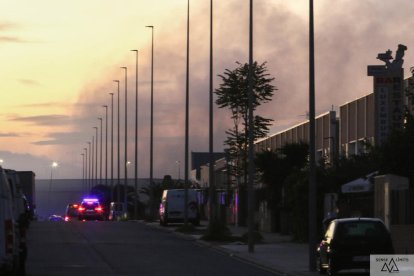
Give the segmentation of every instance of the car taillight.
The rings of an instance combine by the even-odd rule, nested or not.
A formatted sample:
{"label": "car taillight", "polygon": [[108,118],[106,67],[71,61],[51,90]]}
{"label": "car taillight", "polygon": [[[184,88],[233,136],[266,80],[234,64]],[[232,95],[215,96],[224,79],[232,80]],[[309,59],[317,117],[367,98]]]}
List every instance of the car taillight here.
{"label": "car taillight", "polygon": [[100,212],[102,212],[103,211],[102,207],[95,207],[95,211]]}
{"label": "car taillight", "polygon": [[69,221],[69,217],[67,216],[65,216],[64,219],[65,221]]}
{"label": "car taillight", "polygon": [[5,248],[7,253],[13,253],[13,245],[14,241],[13,236],[13,221],[11,220],[5,220],[5,233],[6,239]]}
{"label": "car taillight", "polygon": [[81,207],[78,208],[78,211],[81,212],[85,211],[85,208],[81,206]]}

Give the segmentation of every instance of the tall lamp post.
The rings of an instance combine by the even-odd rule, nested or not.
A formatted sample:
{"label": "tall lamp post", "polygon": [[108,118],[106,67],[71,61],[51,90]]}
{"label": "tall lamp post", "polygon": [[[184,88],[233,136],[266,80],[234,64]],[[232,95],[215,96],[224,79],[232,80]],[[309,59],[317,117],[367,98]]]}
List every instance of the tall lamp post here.
{"label": "tall lamp post", "polygon": [[105,185],[108,186],[108,106],[106,105],[101,106],[105,108]]}
{"label": "tall lamp post", "polygon": [[97,185],[98,179],[98,172],[97,174],[98,168],[98,127],[93,127],[96,131],[95,148],[95,185]]}
{"label": "tall lamp post", "polygon": [[58,167],[58,163],[54,161],[55,162],[52,162],[51,166],[50,179],[49,188],[48,197],[49,205],[48,203],[49,212],[50,212],[52,208],[51,207],[51,202],[50,198],[51,190],[53,179],[53,170]]}
{"label": "tall lamp post", "polygon": [[184,176],[184,207],[185,205],[184,212],[184,225],[186,226],[188,222],[188,211],[186,207],[188,204],[188,182],[189,178],[188,174],[189,164],[188,156],[189,144],[189,34],[190,24],[189,20],[190,6],[190,1],[188,0],[187,3],[187,32],[186,55],[186,91],[185,114],[185,153]]}
{"label": "tall lamp post", "polygon": [[84,186],[83,188],[85,192],[87,191],[87,187],[88,175],[88,153],[87,148],[84,148],[85,154],[85,179]]}
{"label": "tall lamp post", "polygon": [[91,176],[90,190],[91,190],[94,184],[95,180],[95,161],[96,163],[95,156],[95,136],[92,136],[92,151],[91,156],[92,154],[91,161],[92,168],[91,173],[92,173]]}
{"label": "tall lamp post", "polygon": [[120,191],[119,187],[120,181],[120,95],[119,80],[115,80],[113,81],[117,83],[117,138],[117,184],[117,202],[120,202]]}
{"label": "tall lamp post", "polygon": [[111,201],[114,201],[113,190],[113,154],[113,118],[114,113],[113,112],[113,99],[114,93],[109,93],[111,97],[111,180],[110,184],[111,188]]}
{"label": "tall lamp post", "polygon": [[84,187],[85,181],[85,153],[81,153],[82,159],[82,187]]}
{"label": "tall lamp post", "polygon": [[124,152],[124,168],[125,170],[124,175],[125,173],[124,180],[124,200],[123,198],[124,206],[124,211],[126,216],[127,214],[127,182],[128,178],[127,173],[127,128],[127,67],[122,67],[120,68],[125,70],[125,133]]}
{"label": "tall lamp post", "polygon": [[[153,85],[154,63],[154,26],[150,25],[145,27],[152,29],[151,30],[151,80],[151,85],[150,106],[150,182],[149,184],[151,188],[153,184]],[[154,200],[154,196],[152,192],[150,194],[150,208],[151,212],[150,216],[153,216]]]}
{"label": "tall lamp post", "polygon": [[253,103],[254,99],[253,88],[253,0],[250,0],[249,19],[249,62],[248,85],[248,107],[249,111],[248,118],[249,116],[248,125],[249,132],[248,143],[248,252],[253,254],[254,250],[254,186],[254,137],[253,133],[254,129],[253,112]]}
{"label": "tall lamp post", "polygon": [[309,153],[310,157],[309,174],[309,187],[308,194],[309,200],[308,204],[309,212],[309,250],[309,271],[316,271],[316,257],[314,252],[317,241],[316,233],[317,229],[316,222],[316,168],[315,159],[316,161],[315,151],[315,77],[314,54],[314,23],[313,4],[313,0],[309,0]]}
{"label": "tall lamp post", "polygon": [[103,127],[102,129],[103,122],[103,118],[99,117],[98,119],[100,122],[100,155],[99,153],[100,157],[100,173],[99,182],[100,180],[99,184],[102,184],[102,147],[103,143],[102,138]]}
{"label": "tall lamp post", "polygon": [[88,143],[89,155],[89,159],[88,164],[89,162],[88,168],[89,166],[88,172],[89,172],[88,176],[87,187],[87,192],[89,195],[90,185],[91,187],[92,171],[92,157],[91,146],[92,146],[90,141],[86,142]]}
{"label": "tall lamp post", "polygon": [[138,50],[130,50],[136,53],[136,70],[135,91],[135,150],[134,179],[135,196],[134,197],[134,219],[138,219],[138,166]]}
{"label": "tall lamp post", "polygon": [[216,205],[215,189],[214,168],[214,161],[213,138],[213,0],[210,0],[210,57],[209,80],[209,191],[210,195],[209,200],[209,213],[210,221],[209,219],[210,226],[216,219],[215,207]]}

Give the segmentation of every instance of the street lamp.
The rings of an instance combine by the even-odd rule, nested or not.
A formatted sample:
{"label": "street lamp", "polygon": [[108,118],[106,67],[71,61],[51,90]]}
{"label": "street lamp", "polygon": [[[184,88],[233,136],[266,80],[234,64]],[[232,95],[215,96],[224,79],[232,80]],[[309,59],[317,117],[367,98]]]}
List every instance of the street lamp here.
{"label": "street lamp", "polygon": [[[117,107],[118,105],[117,112],[117,122],[118,120],[117,127],[117,137],[118,135],[117,144],[117,185],[121,184],[120,183],[120,97],[119,80],[112,80],[117,83],[117,100],[118,98]],[[120,202],[120,190],[118,185],[117,194],[117,202]]]}
{"label": "street lamp", "polygon": [[[150,182],[149,184],[151,188],[153,184],[153,84],[154,62],[154,26],[150,25],[145,27],[152,29],[151,30],[152,35],[151,38],[151,85],[150,106]],[[151,215],[150,213],[151,218],[153,216],[154,200],[154,196],[152,190],[150,193],[150,209]]]}
{"label": "street lamp", "polygon": [[91,190],[94,184],[95,178],[95,152],[95,136],[92,136],[92,154],[91,152],[92,157],[91,162],[92,167],[91,174],[92,172],[91,177],[90,190]]}
{"label": "street lamp", "polygon": [[98,179],[98,172],[97,174],[98,168],[98,127],[93,127],[96,131],[95,148],[95,185],[97,185]]}
{"label": "street lamp", "polygon": [[108,107],[107,105],[103,105],[103,106],[105,109],[105,184],[107,187],[108,183],[107,184],[108,177],[107,173],[108,161]]}
{"label": "street lamp", "polygon": [[91,185],[92,173],[92,164],[91,159],[92,161],[92,155],[93,155],[91,151],[91,143],[90,141],[86,142],[88,143],[89,161],[89,167],[88,171],[89,173],[88,175],[87,192],[89,195],[89,190]]}
{"label": "street lamp", "polygon": [[248,140],[248,193],[248,252],[253,254],[254,250],[254,196],[254,192],[253,188],[254,182],[254,137],[253,133],[254,129],[253,112],[253,103],[254,99],[253,86],[253,0],[250,0],[249,17],[249,62],[248,85],[248,106],[249,112],[248,116],[249,120],[248,127],[249,131]]}
{"label": "street lamp", "polygon": [[100,183],[98,184],[102,184],[102,143],[103,145],[102,138],[102,122],[103,120],[100,116],[98,119],[100,122],[100,180],[99,178]]}
{"label": "street lamp", "polygon": [[85,153],[81,153],[82,159],[82,187],[84,186],[85,180],[85,165],[84,167],[85,159]]}
{"label": "street lamp", "polygon": [[185,208],[184,209],[184,224],[186,227],[188,220],[188,211],[186,207],[188,204],[188,181],[189,175],[188,177],[189,162],[188,158],[189,146],[189,31],[190,27],[189,16],[190,10],[189,12],[190,5],[188,0],[187,3],[187,32],[186,55],[186,91],[185,114],[185,150],[184,179],[184,204]]}
{"label": "street lamp", "polygon": [[214,159],[213,138],[213,130],[214,132],[213,125],[213,87],[213,0],[210,0],[210,57],[209,80],[209,192],[211,196],[209,198],[209,207],[210,226],[214,225],[216,219],[216,202],[215,191]]}
{"label": "street lamp", "polygon": [[84,148],[85,154],[85,180],[83,190],[84,188],[85,192],[87,191],[88,171],[88,153],[87,148]]}
{"label": "street lamp", "polygon": [[137,197],[138,191],[137,193],[138,185],[138,157],[137,159],[138,153],[138,50],[130,50],[136,53],[136,70],[135,91],[135,151],[134,182],[135,193],[134,208],[134,218],[137,219],[138,217],[138,204]]}
{"label": "street lamp", "polygon": [[314,247],[317,241],[316,210],[317,206],[316,199],[316,182],[315,145],[315,73],[314,50],[314,23],[313,4],[313,0],[309,0],[309,153],[310,157],[309,170],[309,183],[308,196],[309,200],[308,204],[309,212],[308,210],[309,234],[308,241],[309,239],[309,271],[316,271],[316,257],[314,253]]}
{"label": "street lamp", "polygon": [[57,168],[58,167],[58,163],[55,161],[53,162],[52,162],[51,166],[50,181],[49,185],[48,200],[49,202],[48,207],[50,213],[51,207],[51,203],[50,199],[51,189],[53,178],[53,169]]}
{"label": "street lamp", "polygon": [[111,186],[111,201],[114,201],[113,194],[113,99],[114,93],[109,93],[111,97]]}
{"label": "street lamp", "polygon": [[125,166],[124,179],[124,210],[126,210],[127,206],[127,197],[126,193],[127,187],[127,182],[128,178],[127,173],[127,165],[126,167],[127,161],[127,67],[120,67],[120,68],[125,70],[125,138],[124,147],[125,151],[124,152]]}

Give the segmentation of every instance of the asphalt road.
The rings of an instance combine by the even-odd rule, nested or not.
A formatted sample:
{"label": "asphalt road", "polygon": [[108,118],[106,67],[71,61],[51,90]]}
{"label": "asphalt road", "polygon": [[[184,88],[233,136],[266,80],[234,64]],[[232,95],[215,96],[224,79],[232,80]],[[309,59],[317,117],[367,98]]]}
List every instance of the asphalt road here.
{"label": "asphalt road", "polygon": [[212,275],[216,276],[223,275],[252,275],[256,276],[275,275],[271,272],[241,261],[210,247],[206,247],[193,241],[183,239],[175,234],[151,227],[139,222],[105,222],[93,221],[81,222],[77,221],[69,222],[33,222],[30,227],[28,235],[28,247],[29,252],[26,269],[28,276],[70,275],[72,276],[85,275],[91,276],[118,275]]}

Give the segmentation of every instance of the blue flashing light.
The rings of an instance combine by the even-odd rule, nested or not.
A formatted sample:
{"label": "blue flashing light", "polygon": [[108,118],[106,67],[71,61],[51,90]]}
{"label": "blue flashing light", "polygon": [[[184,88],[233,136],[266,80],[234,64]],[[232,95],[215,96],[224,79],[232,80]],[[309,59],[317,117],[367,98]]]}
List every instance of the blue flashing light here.
{"label": "blue flashing light", "polygon": [[98,202],[100,201],[96,198],[84,198],[83,201],[86,202]]}

